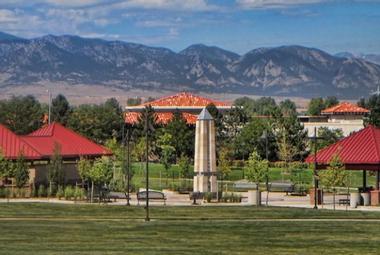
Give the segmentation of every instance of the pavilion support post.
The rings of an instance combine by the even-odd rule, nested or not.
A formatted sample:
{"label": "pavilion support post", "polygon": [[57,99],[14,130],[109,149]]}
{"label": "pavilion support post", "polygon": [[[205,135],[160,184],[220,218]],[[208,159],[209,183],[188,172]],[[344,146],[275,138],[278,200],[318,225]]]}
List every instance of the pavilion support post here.
{"label": "pavilion support post", "polygon": [[362,176],[363,182],[363,192],[365,192],[367,185],[367,175],[366,170],[363,170],[363,178]]}
{"label": "pavilion support post", "polygon": [[379,190],[380,174],[380,170],[378,170],[376,174],[376,190]]}

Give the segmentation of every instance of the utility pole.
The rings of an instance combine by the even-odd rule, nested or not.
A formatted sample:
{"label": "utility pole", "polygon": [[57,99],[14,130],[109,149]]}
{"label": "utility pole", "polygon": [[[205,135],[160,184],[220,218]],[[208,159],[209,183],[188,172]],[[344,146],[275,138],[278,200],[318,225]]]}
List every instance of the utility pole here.
{"label": "utility pole", "polygon": [[130,206],[130,141],[131,131],[128,127],[127,131],[127,135],[126,139],[127,143],[127,177],[127,206]]}
{"label": "utility pole", "polygon": [[51,103],[52,95],[50,90],[49,89],[47,90],[48,94],[48,123],[50,126],[51,120]]}
{"label": "utility pole", "polygon": [[146,214],[145,221],[150,221],[149,214],[149,164],[148,159],[149,161],[149,138],[148,131],[149,133],[148,114],[148,109],[146,109],[145,116],[145,127],[146,145],[146,186],[146,207],[145,205]]}

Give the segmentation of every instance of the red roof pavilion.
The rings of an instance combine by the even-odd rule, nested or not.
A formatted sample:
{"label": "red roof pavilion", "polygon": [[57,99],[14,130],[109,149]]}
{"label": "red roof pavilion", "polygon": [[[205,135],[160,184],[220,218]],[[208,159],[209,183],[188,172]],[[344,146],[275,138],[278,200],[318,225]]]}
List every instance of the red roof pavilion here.
{"label": "red roof pavilion", "polygon": [[26,136],[18,136],[0,124],[0,149],[5,157],[9,159],[16,159],[22,153],[26,159],[30,160],[49,159],[54,153],[55,144],[59,144],[61,151],[62,159],[77,159],[82,156],[87,157],[98,157],[106,155],[112,155],[112,152],[102,146],[95,143],[58,123],[54,123],[47,125],[36,131]]}
{"label": "red roof pavilion", "polygon": [[[353,170],[371,170],[380,171],[380,129],[371,125],[359,131],[354,133],[347,137],[317,152],[316,160],[318,164],[318,167],[322,169],[328,166],[330,161],[334,155],[338,154],[346,169]],[[305,161],[309,163],[314,163],[314,155],[310,155]]]}
{"label": "red roof pavilion", "polygon": [[61,154],[63,158],[78,158],[82,156],[91,157],[97,157],[105,155],[112,155],[112,152],[102,146],[95,143],[73,131],[65,127],[58,123],[54,122],[51,124],[43,127],[26,136],[24,136],[21,138],[41,154],[43,158],[50,158],[54,154],[54,150],[55,144],[60,144]]}
{"label": "red roof pavilion", "polygon": [[347,102],[343,102],[331,107],[326,109],[321,112],[322,115],[326,115],[349,114],[354,114],[363,115],[370,112],[366,109],[358,106],[358,105]]}
{"label": "red roof pavilion", "polygon": [[27,159],[37,159],[41,158],[41,154],[28,144],[21,138],[8,129],[4,126],[0,124],[0,149],[1,153],[5,158],[13,160],[18,158],[21,154]]}
{"label": "red roof pavilion", "polygon": [[[139,118],[140,114],[137,110],[149,105],[156,109],[160,109],[160,112],[156,112],[157,123],[162,124],[166,124],[171,120],[176,109],[181,110],[182,114],[184,118],[188,124],[195,124],[197,118],[197,114],[205,107],[210,104],[213,104],[217,107],[230,107],[230,105],[224,102],[214,100],[199,96],[187,92],[183,92],[174,95],[161,98],[154,101],[145,103],[138,106],[131,107],[127,107],[127,111],[125,115],[125,122],[131,124],[137,123]],[[193,112],[198,110],[198,113]]]}

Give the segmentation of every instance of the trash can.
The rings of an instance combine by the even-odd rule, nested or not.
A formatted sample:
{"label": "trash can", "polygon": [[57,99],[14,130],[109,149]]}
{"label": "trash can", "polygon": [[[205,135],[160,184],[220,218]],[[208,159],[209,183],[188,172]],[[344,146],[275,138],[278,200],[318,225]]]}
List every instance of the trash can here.
{"label": "trash can", "polygon": [[365,193],[361,193],[361,195],[364,207],[365,206],[370,206],[370,193],[368,192],[363,192]]}
{"label": "trash can", "polygon": [[261,192],[256,190],[249,190],[248,193],[248,204],[253,205],[260,205],[261,203]]}
{"label": "trash can", "polygon": [[361,198],[360,193],[350,193],[350,206],[351,208],[355,208],[359,205],[360,205]]}

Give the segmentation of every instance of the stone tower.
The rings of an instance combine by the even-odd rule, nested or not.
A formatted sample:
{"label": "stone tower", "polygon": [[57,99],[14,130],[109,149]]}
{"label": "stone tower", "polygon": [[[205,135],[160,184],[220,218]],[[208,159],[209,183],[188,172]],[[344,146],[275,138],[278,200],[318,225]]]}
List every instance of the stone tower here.
{"label": "stone tower", "polygon": [[216,160],[215,143],[215,127],[214,120],[210,113],[204,108],[198,117],[196,123],[195,146],[194,169],[195,174],[194,177],[194,182],[193,191],[202,193],[207,192],[217,192]]}

